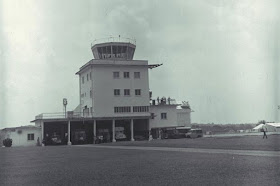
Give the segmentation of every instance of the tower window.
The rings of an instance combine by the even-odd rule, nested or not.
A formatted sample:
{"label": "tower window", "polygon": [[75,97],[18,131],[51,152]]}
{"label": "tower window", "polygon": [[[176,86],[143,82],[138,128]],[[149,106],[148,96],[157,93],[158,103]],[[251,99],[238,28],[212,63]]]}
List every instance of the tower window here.
{"label": "tower window", "polygon": [[129,96],[130,94],[130,89],[124,89],[124,94],[125,96]]}
{"label": "tower window", "polygon": [[117,79],[118,77],[119,79],[119,72],[113,72],[113,78]]}
{"label": "tower window", "polygon": [[155,114],[153,113],[151,113],[151,119],[154,119],[155,118]]}
{"label": "tower window", "polygon": [[124,78],[129,78],[129,72],[124,72]]}
{"label": "tower window", "polygon": [[119,96],[120,94],[120,89],[114,89],[114,94],[115,96]]}
{"label": "tower window", "polygon": [[82,78],[82,82],[84,85],[84,75]]}
{"label": "tower window", "polygon": [[161,113],[161,119],[167,119],[167,113]]}
{"label": "tower window", "polygon": [[87,73],[87,82],[89,79],[89,75]]}
{"label": "tower window", "polygon": [[135,89],[135,95],[140,96],[141,94],[141,89]]}
{"label": "tower window", "polygon": [[135,79],[139,79],[140,77],[140,72],[134,72],[134,77]]}

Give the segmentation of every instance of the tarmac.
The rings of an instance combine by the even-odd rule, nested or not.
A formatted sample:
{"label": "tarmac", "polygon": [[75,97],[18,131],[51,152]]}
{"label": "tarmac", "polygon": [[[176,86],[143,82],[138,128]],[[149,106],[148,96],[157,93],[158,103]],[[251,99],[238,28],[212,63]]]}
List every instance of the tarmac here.
{"label": "tarmac", "polygon": [[75,147],[87,147],[96,148],[115,149],[131,150],[160,151],[168,151],[177,152],[196,153],[201,153],[220,154],[224,154],[241,155],[252,156],[271,157],[280,157],[280,151],[270,151],[250,150],[237,150],[217,149],[211,149],[191,148],[183,148],[163,147],[149,147],[121,146],[112,146],[92,145],[75,145]]}

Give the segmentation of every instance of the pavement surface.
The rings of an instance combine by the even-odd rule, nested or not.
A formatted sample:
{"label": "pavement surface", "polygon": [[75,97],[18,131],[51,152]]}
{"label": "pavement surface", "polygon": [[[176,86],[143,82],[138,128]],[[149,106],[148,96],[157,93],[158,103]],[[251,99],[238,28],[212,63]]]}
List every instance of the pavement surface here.
{"label": "pavement surface", "polygon": [[218,154],[222,154],[241,155],[255,156],[272,157],[279,157],[280,159],[280,151],[267,151],[247,150],[239,150],[213,149],[209,149],[189,148],[181,148],[161,147],[143,147],[123,146],[111,146],[93,145],[77,145],[74,147],[85,147],[96,148],[115,149],[135,150],[156,151],[165,151],[180,152],[195,153],[199,153]]}
{"label": "pavement surface", "polygon": [[[273,143],[267,147],[256,143],[250,150],[245,148],[249,145],[245,144],[251,140],[261,142],[257,138],[246,137],[236,140],[241,142],[239,149],[231,149],[225,145],[220,145],[225,143],[232,144],[224,138],[214,139],[208,144],[208,148],[202,148],[203,144],[200,140],[191,140],[191,145],[196,141],[198,145],[194,148],[182,147],[186,139],[171,141],[160,140],[152,142],[131,142],[138,145],[133,147],[130,142],[115,143],[98,145],[64,146],[28,147],[0,148],[0,185],[240,185],[279,185],[280,181],[280,160],[279,151],[273,146],[280,144],[274,142],[279,139],[278,136],[270,136],[268,140],[261,141],[266,144]],[[172,145],[175,141],[178,147]],[[259,150],[257,146],[261,147]]]}
{"label": "pavement surface", "polygon": [[186,138],[180,139],[168,139],[160,140],[144,141],[122,142],[103,144],[101,145],[118,146],[139,146],[156,147],[189,148],[196,148],[215,149],[219,149],[242,150],[253,150],[276,151],[280,151],[280,135],[268,135],[268,139],[265,139],[261,136],[236,136],[214,137],[201,138],[191,139]]}

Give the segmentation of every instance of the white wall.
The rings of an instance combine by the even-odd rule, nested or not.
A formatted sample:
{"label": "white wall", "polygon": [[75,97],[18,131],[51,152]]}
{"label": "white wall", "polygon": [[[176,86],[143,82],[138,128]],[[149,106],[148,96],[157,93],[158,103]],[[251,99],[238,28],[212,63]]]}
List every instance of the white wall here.
{"label": "white wall", "polygon": [[[9,138],[13,140],[12,143],[12,147],[23,146],[36,146],[37,142],[37,140],[38,136],[41,144],[41,129],[39,128],[35,128],[35,127],[33,128],[17,128],[14,130],[10,130],[5,133],[5,138]],[[34,140],[28,140],[28,134],[34,134]],[[20,130],[21,130],[21,133],[17,132]],[[2,141],[1,142],[2,144]]]}
{"label": "white wall", "polygon": [[[90,90],[94,89],[93,88],[93,75],[91,69],[92,68],[87,68],[89,69],[84,70],[82,74],[81,74],[79,79],[80,83],[80,102],[81,108],[80,112],[83,112],[84,107],[87,106],[87,108],[93,107],[93,102],[91,97],[90,96]],[[82,77],[84,77],[84,83],[82,83]],[[91,73],[92,78],[90,81],[90,74]],[[87,79],[87,74],[89,77],[88,81]],[[84,97],[82,97],[82,94],[84,94]]]}
{"label": "white wall", "polygon": [[[179,126],[177,122],[177,116],[176,105],[155,105],[157,106],[152,106],[150,107],[150,111],[152,114],[153,112],[155,116],[154,119],[150,119],[150,128],[167,127],[172,127]],[[161,119],[161,113],[167,113],[167,119]]]}
{"label": "white wall", "polygon": [[[93,108],[94,112],[94,116],[99,117],[105,117],[128,116],[150,116],[149,112],[142,113],[136,112],[138,113],[114,113],[114,107],[131,106],[131,111],[133,111],[132,106],[149,106],[149,90],[148,65],[148,61],[126,61],[94,60],[91,62],[95,65],[92,66],[93,96],[94,103]],[[86,98],[82,106],[83,108],[86,104],[90,108],[91,103],[89,94],[91,85],[90,83],[86,81],[86,74],[89,73],[90,66],[80,76],[85,76],[85,84],[81,84],[81,93],[87,92]],[[120,78],[115,80],[112,73],[116,71],[120,72]],[[120,89],[121,95],[116,97],[114,94],[114,89]],[[130,78],[126,79],[123,76],[123,72],[130,72]],[[140,79],[134,79],[134,72],[140,72]],[[124,89],[130,89],[130,96],[124,96]],[[141,96],[135,96],[135,89],[141,89]]]}
{"label": "white wall", "polygon": [[[152,105],[150,108],[150,112],[153,113],[154,113],[155,117],[154,119],[150,119],[150,127],[153,128],[171,127],[184,126],[190,127],[191,125],[190,113],[190,109],[179,109],[175,108],[178,106],[174,105]],[[161,119],[161,113],[167,113],[167,119]]]}
{"label": "white wall", "polygon": [[176,109],[177,113],[177,122],[179,126],[182,126],[191,127],[191,115],[190,117],[191,110],[189,109],[183,109],[179,108],[181,109]]}

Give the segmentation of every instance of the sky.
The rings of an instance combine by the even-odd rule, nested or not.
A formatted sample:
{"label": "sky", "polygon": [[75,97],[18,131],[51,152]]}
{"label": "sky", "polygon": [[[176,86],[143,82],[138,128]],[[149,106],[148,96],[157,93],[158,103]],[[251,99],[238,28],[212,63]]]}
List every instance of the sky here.
{"label": "sky", "polygon": [[181,101],[189,101],[193,111],[191,117],[193,123],[256,123],[260,120],[276,121],[280,112],[277,108],[280,103],[279,75],[280,29],[279,13],[276,11],[280,4],[277,0],[258,1],[254,0],[188,0],[166,1],[156,0],[152,1],[120,0],[91,0],[77,1],[71,0],[51,1],[38,1],[0,0],[0,128],[27,125],[40,113],[54,113],[63,111],[62,98],[68,98],[67,110],[73,110],[79,103],[79,88],[77,72],[81,66],[93,58],[90,46],[94,39],[116,36],[135,38],[137,42],[134,59],[148,60],[150,64],[163,63],[163,66],[150,70],[150,88],[153,92],[153,97],[171,97]]}

